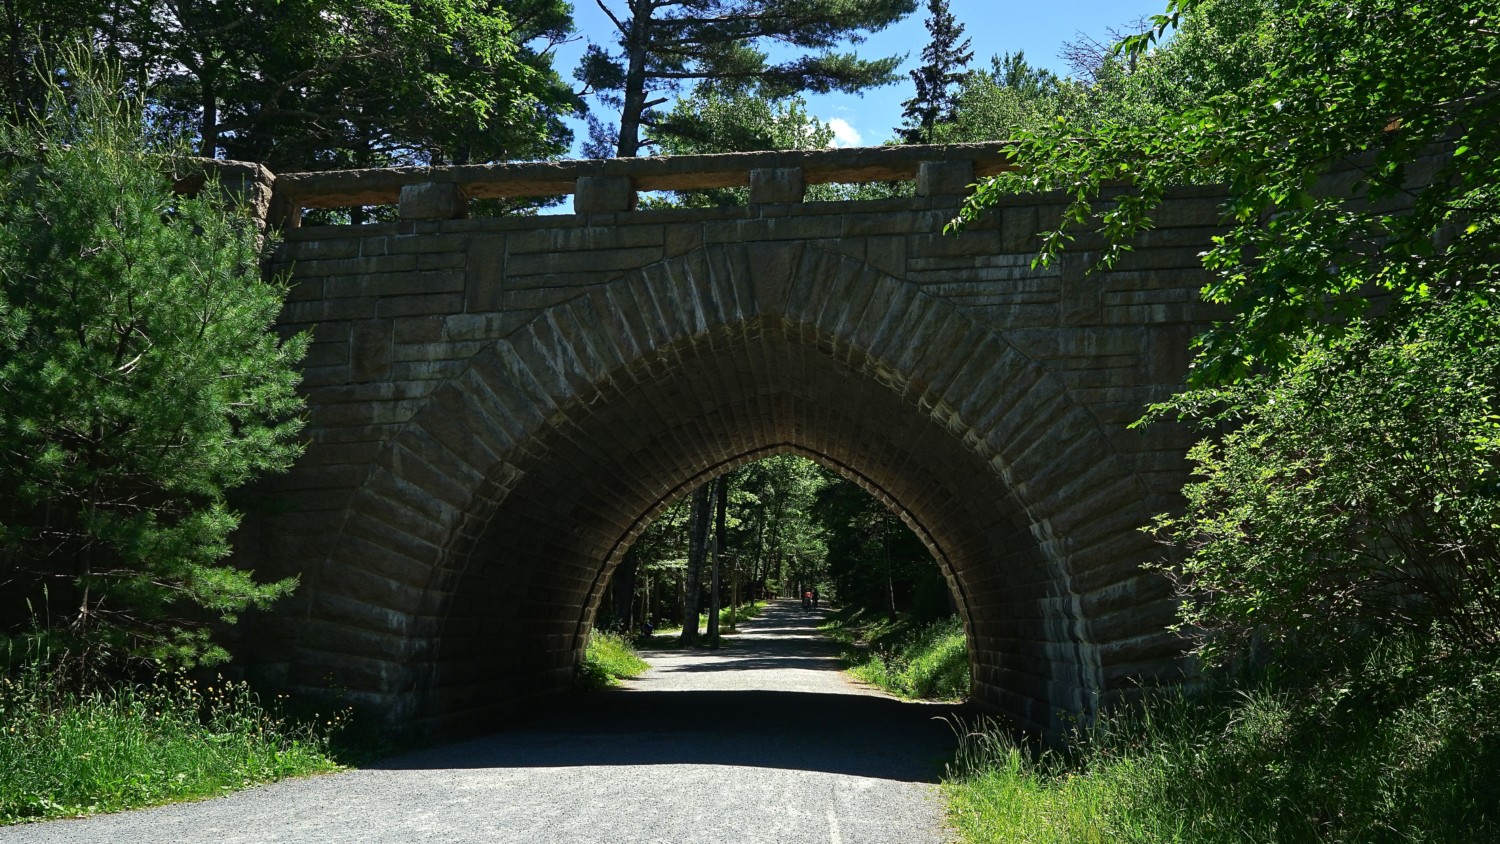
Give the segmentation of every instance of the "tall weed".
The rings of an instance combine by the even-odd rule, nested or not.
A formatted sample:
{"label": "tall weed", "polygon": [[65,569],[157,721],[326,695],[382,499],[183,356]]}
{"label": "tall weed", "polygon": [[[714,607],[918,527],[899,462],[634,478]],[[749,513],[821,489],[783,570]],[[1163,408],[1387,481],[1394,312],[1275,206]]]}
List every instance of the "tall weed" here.
{"label": "tall weed", "polygon": [[[846,651],[852,676],[902,697],[922,699],[959,700],[969,693],[970,676],[966,638],[961,619],[955,616],[911,629],[899,621],[880,619],[860,624],[851,619],[837,620],[828,628],[830,633],[850,646]],[[868,643],[868,648],[861,650],[855,643],[856,638]]]}
{"label": "tall weed", "polygon": [[80,693],[50,676],[39,662],[0,678],[0,824],[118,810],[159,803],[212,796],[250,785],[339,767],[328,757],[328,738],[339,726],[342,716],[315,722],[294,723],[275,714],[244,683],[226,682],[203,686],[191,679],[170,677],[154,683],[97,687]]}
{"label": "tall weed", "polygon": [[595,688],[617,685],[620,679],[635,677],[649,668],[648,664],[639,657],[629,639],[624,634],[595,629],[591,634],[580,669],[579,680],[581,685]]}
{"label": "tall weed", "polygon": [[1375,654],[1356,679],[1312,690],[1277,688],[1265,684],[1196,697],[1160,696],[1136,708],[1103,717],[1060,753],[1028,745],[992,722],[962,732],[961,750],[946,783],[953,823],[967,841],[1066,842],[1463,842],[1500,840],[1500,668],[1493,664],[1449,665],[1437,670],[1397,648]]}

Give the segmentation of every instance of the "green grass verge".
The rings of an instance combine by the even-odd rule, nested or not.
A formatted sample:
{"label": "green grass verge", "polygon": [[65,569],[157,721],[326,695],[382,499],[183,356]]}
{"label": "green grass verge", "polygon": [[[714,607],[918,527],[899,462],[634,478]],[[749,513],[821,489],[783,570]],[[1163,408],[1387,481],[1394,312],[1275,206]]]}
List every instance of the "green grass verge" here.
{"label": "green grass verge", "polygon": [[648,664],[639,657],[629,639],[621,634],[606,631],[594,630],[590,637],[581,668],[580,679],[581,684],[588,687],[604,687],[618,684],[619,680],[635,677],[649,668]]}
{"label": "green grass verge", "polygon": [[993,725],[965,734],[958,760],[944,786],[952,824],[968,842],[1185,842],[1500,842],[1500,665],[1479,665],[1438,678],[1374,676],[1318,690],[1314,695],[1258,689],[1197,699],[1159,699],[1129,714],[1109,717],[1079,737],[1067,754],[1037,752]]}
{"label": "green grass verge", "polygon": [[[667,640],[680,635],[681,625],[658,627],[651,637],[645,637],[640,640],[642,645],[654,648],[661,647]],[[739,605],[736,609],[737,624],[759,616],[768,604],[764,601],[754,601]],[[720,619],[721,635],[736,632],[729,629],[730,621],[730,611],[728,606],[720,609]],[[709,613],[704,612],[699,615],[700,639],[705,639]]]}
{"label": "green grass verge", "polygon": [[[742,604],[735,608],[735,620],[736,624],[752,619],[760,615],[767,604],[763,601],[755,601]],[[720,621],[721,633],[728,632],[731,621],[731,612],[729,607],[720,608]],[[700,626],[706,629],[708,617],[706,612],[700,616]]]}
{"label": "green grass verge", "polygon": [[201,686],[190,680],[118,687],[82,695],[63,691],[34,669],[0,681],[0,824],[82,815],[213,796],[258,783],[339,768],[328,754],[328,737],[343,717],[294,723],[273,713],[241,682]]}
{"label": "green grass verge", "polygon": [[902,620],[885,618],[863,619],[857,614],[835,614],[823,629],[845,645],[845,657],[852,675],[898,696],[910,699],[959,700],[967,696],[970,680],[966,639],[961,619],[954,617],[913,627]]}

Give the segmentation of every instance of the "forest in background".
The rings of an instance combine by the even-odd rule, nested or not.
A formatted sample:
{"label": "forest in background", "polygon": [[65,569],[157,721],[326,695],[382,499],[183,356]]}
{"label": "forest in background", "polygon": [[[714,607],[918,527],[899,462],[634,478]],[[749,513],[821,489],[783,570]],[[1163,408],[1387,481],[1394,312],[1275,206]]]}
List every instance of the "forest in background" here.
{"label": "forest in background", "polygon": [[[637,632],[643,623],[679,625],[734,602],[779,597],[797,598],[816,588],[823,602],[857,608],[890,617],[904,614],[919,625],[952,615],[953,608],[948,586],[929,551],[891,509],[852,482],[806,458],[784,453],[734,469],[670,504],[642,533],[613,574],[596,624],[602,627]],[[713,593],[714,568],[720,569],[717,601]]]}

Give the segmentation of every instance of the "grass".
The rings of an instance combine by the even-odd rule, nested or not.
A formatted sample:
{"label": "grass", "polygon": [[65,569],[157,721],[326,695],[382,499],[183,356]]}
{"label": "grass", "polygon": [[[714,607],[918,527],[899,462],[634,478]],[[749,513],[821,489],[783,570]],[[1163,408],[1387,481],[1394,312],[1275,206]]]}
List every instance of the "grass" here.
{"label": "grass", "polygon": [[910,699],[959,700],[967,696],[970,680],[966,638],[961,620],[957,616],[914,627],[904,620],[884,618],[862,619],[859,614],[840,614],[835,616],[823,629],[845,645],[845,657],[853,676],[898,696]]}
{"label": "grass", "polygon": [[[753,601],[739,605],[734,611],[736,624],[759,616],[766,606],[766,601]],[[721,633],[728,631],[731,620],[731,613],[730,608],[724,607],[719,610]],[[700,628],[706,628],[708,617],[706,612],[700,615]]]}
{"label": "grass", "polygon": [[590,637],[581,668],[580,681],[584,686],[597,688],[617,685],[620,680],[635,677],[649,668],[648,664],[639,657],[629,639],[622,634],[595,629]]}
{"label": "grass", "polygon": [[969,842],[1192,842],[1500,842],[1500,666],[1478,664],[1421,677],[1425,668],[1386,656],[1347,682],[1315,689],[1278,690],[1268,685],[1198,697],[1160,697],[1129,713],[1105,717],[1064,752],[1042,751],[1023,743],[993,723],[963,733],[960,754],[945,783],[951,823]]}
{"label": "grass", "polygon": [[[362,737],[346,711],[331,717],[284,717],[280,698],[268,707],[244,683],[220,681],[209,685],[176,676],[145,684],[122,684],[85,693],[72,692],[36,664],[18,666],[0,680],[0,825],[115,811],[207,797],[289,777],[341,769],[340,761],[370,758],[400,747],[378,730]],[[613,685],[648,668],[623,636],[596,631],[588,644],[582,682],[596,686]]]}
{"label": "grass", "polygon": [[267,707],[242,683],[198,684],[188,679],[170,678],[155,684],[125,685],[84,694],[66,691],[34,666],[0,680],[0,825],[102,812],[209,797],[259,783],[339,768],[328,753],[328,736],[338,728],[342,716],[313,723],[288,721]]}
{"label": "grass", "polygon": [[[655,630],[652,636],[643,638],[641,642],[653,648],[674,647],[676,638],[681,632],[681,625],[675,626],[664,626]],[[759,616],[767,605],[766,601],[754,601],[739,605],[736,609],[736,619],[739,624]],[[721,636],[735,631],[730,631],[730,609],[724,606],[720,611],[720,620]],[[706,631],[709,613],[704,612],[699,615],[700,644],[707,647]]]}

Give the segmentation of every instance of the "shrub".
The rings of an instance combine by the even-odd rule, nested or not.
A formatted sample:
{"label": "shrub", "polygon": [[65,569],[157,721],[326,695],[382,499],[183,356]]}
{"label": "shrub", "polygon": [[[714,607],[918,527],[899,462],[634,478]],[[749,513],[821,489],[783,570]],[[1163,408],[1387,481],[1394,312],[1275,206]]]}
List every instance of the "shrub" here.
{"label": "shrub", "polygon": [[1182,589],[1184,628],[1199,635],[1199,653],[1213,661],[1251,655],[1253,645],[1273,658],[1290,653],[1303,665],[1314,650],[1332,665],[1360,655],[1378,636],[1436,635],[1469,649],[1500,649],[1500,418],[1495,415],[1495,385],[1500,383],[1500,307],[1482,295],[1416,309],[1406,325],[1381,331],[1359,324],[1327,349],[1309,345],[1295,367],[1283,375],[1253,377],[1231,387],[1189,391],[1166,405],[1225,433],[1192,449],[1198,480],[1184,488],[1187,509],[1156,520],[1163,537],[1188,551],[1170,570]]}
{"label": "shrub", "polygon": [[1076,735],[1067,752],[1039,751],[991,722],[963,733],[960,753],[946,784],[953,823],[969,841],[1124,842],[1464,842],[1498,839],[1500,830],[1500,666],[1475,662],[1458,669],[1426,670],[1420,643],[1405,642],[1376,649],[1355,675],[1320,688],[1315,696],[1263,684],[1190,698],[1178,694],[1152,699],[1140,708],[1108,715]]}

